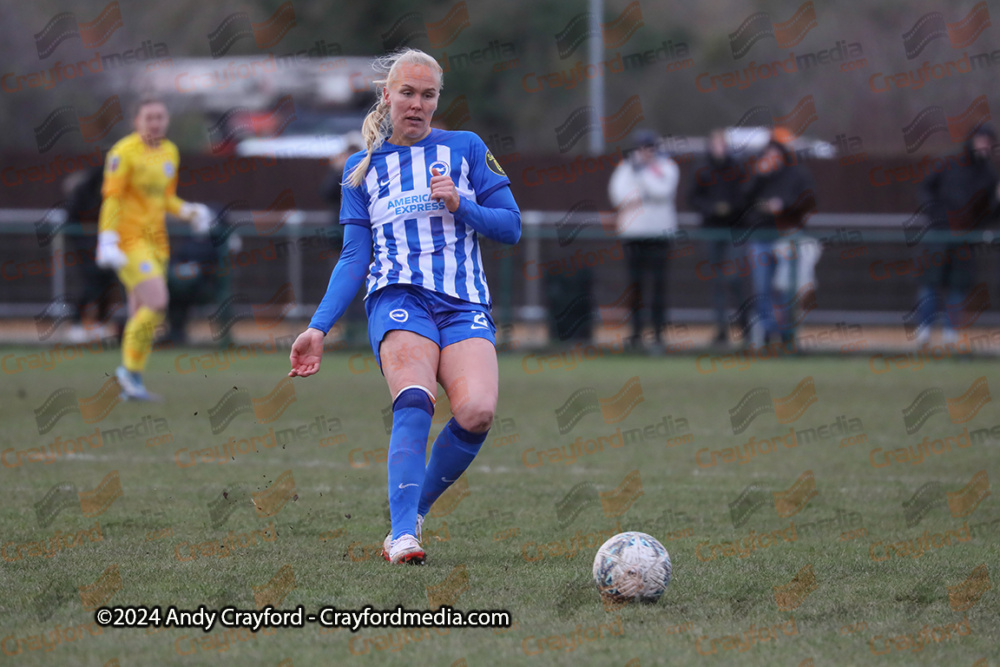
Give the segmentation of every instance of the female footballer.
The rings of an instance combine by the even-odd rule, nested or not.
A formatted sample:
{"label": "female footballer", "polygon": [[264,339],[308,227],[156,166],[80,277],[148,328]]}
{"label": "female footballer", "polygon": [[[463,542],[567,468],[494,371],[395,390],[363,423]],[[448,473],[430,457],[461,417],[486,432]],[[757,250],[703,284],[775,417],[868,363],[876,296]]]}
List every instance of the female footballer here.
{"label": "female footballer", "polygon": [[169,245],[165,223],[165,213],[170,213],[189,221],[197,233],[206,233],[213,218],[206,205],[185,202],[176,196],[179,156],[176,146],[165,138],[170,116],[161,100],[148,98],[139,101],[133,118],[134,132],[118,141],[108,152],[105,165],[96,260],[98,266],[115,270],[126,289],[129,315],[124,331],[122,346],[123,363],[116,372],[123,399],[149,401],[158,399],[146,390],[141,375],[153,346],[156,327],[163,321],[168,297],[166,269],[169,258]]}
{"label": "female footballer", "polygon": [[[366,307],[370,342],[392,396],[393,424],[388,453],[388,491],[392,528],[383,545],[383,557],[393,563],[424,563],[420,525],[433,503],[471,464],[492,425],[498,395],[498,371],[490,295],[480,256],[479,234],[510,245],[520,240],[520,212],[510,191],[508,179],[482,140],[473,133],[431,129],[442,86],[442,69],[432,57],[420,50],[406,49],[378,61],[377,68],[384,73],[378,101],[362,125],[366,149],[351,156],[346,165],[340,220],[344,227],[344,248],[330,279],[328,289],[307,330],[298,337],[291,348],[291,376],[308,377],[319,370],[325,334],[342,315],[367,275]],[[439,381],[450,399],[453,417],[434,441],[429,462],[425,454]]]}

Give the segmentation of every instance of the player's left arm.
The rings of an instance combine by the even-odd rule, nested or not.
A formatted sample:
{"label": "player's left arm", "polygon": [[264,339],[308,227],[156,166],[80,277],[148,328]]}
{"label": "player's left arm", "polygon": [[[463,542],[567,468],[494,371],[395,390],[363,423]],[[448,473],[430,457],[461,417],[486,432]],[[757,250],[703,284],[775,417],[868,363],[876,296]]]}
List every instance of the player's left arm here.
{"label": "player's left arm", "polygon": [[507,244],[515,244],[519,241],[521,233],[521,219],[519,209],[508,186],[503,186],[487,195],[481,205],[463,197],[459,197],[459,206],[453,213],[456,220],[473,228],[476,232],[496,241]]}
{"label": "player's left arm", "polygon": [[173,146],[172,155],[175,166],[174,173],[167,185],[165,193],[165,208],[166,212],[189,222],[195,234],[208,234],[213,217],[211,210],[205,204],[183,201],[176,193],[178,183],[179,163],[179,152]]}
{"label": "player's left arm", "polygon": [[431,181],[431,198],[443,201],[458,222],[465,224],[486,237],[507,244],[517,243],[521,233],[521,222],[520,211],[510,190],[510,182],[502,168],[479,137],[470,133],[470,153],[469,180],[477,195],[478,203],[459,195],[451,175],[440,175],[434,170]]}
{"label": "player's left arm", "polygon": [[167,213],[177,217],[184,217],[179,213],[186,202],[180,198],[176,194],[178,183],[179,161],[179,154],[175,147],[171,146],[170,157],[175,166],[173,175],[168,182],[165,191],[165,209]]}

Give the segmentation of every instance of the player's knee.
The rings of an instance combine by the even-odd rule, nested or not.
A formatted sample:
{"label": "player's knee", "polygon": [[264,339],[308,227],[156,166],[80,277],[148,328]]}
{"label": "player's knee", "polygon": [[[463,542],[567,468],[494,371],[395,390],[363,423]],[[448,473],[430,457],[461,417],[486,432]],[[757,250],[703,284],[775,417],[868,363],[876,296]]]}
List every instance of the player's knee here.
{"label": "player's knee", "polygon": [[458,406],[453,406],[453,412],[456,422],[465,430],[474,433],[481,433],[487,431],[492,425],[495,414],[495,401],[482,398],[470,398]]}
{"label": "player's knee", "polygon": [[150,299],[146,306],[158,314],[164,314],[168,305],[168,297],[165,295],[159,296]]}

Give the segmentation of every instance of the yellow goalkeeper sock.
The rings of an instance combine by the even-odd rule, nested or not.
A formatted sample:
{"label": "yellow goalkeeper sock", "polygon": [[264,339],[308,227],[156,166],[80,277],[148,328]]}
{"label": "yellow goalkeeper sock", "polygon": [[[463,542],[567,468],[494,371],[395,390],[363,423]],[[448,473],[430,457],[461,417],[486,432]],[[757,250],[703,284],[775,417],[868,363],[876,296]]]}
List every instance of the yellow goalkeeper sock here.
{"label": "yellow goalkeeper sock", "polygon": [[126,369],[132,372],[140,372],[144,370],[153,345],[156,329],[164,318],[164,313],[142,306],[127,322],[124,330],[123,341],[123,363]]}

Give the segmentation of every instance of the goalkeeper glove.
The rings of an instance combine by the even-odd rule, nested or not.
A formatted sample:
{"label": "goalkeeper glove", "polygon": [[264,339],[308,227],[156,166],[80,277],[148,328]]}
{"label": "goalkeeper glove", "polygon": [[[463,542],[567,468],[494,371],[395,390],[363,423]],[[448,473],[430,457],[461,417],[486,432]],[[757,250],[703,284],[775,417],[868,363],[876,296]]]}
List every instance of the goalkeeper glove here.
{"label": "goalkeeper glove", "polygon": [[117,232],[113,231],[104,231],[99,233],[96,255],[96,263],[99,267],[117,270],[122,268],[128,264],[128,258],[119,246],[119,236]]}
{"label": "goalkeeper glove", "polygon": [[186,202],[181,207],[179,211],[179,216],[191,223],[192,228],[195,233],[199,235],[204,235],[209,232],[213,218],[212,212],[206,205],[199,203],[190,203]]}

